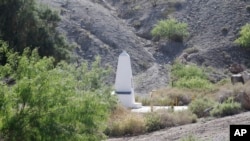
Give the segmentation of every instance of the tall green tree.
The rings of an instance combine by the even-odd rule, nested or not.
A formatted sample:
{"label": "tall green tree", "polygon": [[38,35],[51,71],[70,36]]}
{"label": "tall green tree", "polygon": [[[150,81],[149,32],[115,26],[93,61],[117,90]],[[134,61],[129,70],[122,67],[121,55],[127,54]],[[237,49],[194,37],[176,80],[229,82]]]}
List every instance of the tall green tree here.
{"label": "tall green tree", "polygon": [[56,29],[57,25],[60,20],[60,18],[58,14],[47,7],[43,6],[37,4],[35,0],[0,0],[0,37],[9,43],[9,47],[15,49],[13,50],[22,53],[25,47],[29,47],[32,49],[39,47],[38,51],[41,56],[54,56],[56,60],[67,59],[69,58],[69,51],[72,47],[67,43],[64,37],[60,35],[60,34]]}
{"label": "tall green tree", "polygon": [[105,85],[104,81],[108,73],[107,69],[100,68],[100,59],[98,59],[92,64],[84,63],[79,67],[62,62],[55,64],[53,57],[46,57],[40,58],[38,54],[37,50],[30,51],[29,49],[25,49],[22,55],[8,50],[7,44],[2,43],[2,52],[5,51],[7,55],[7,62],[4,66],[0,64],[0,79],[4,78],[7,76],[14,78],[16,83],[10,86],[0,80],[0,135],[4,140],[9,141],[60,141],[64,140],[71,141],[83,140],[94,141],[98,141],[104,139],[103,131],[105,128],[109,112],[116,103],[116,99],[110,94],[111,88]]}

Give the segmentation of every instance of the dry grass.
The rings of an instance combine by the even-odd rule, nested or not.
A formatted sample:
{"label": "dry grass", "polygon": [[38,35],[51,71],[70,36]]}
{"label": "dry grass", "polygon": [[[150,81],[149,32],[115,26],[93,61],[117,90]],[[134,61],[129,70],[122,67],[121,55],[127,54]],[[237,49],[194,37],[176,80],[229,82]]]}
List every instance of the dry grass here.
{"label": "dry grass", "polygon": [[146,117],[147,125],[147,129],[149,132],[152,131],[158,130],[163,128],[176,126],[193,123],[197,121],[197,116],[192,113],[192,112],[188,110],[173,112],[169,110],[159,110],[157,111],[152,113],[148,113]]}
{"label": "dry grass", "polygon": [[220,91],[219,90],[219,88],[215,88],[215,89],[209,91],[197,90],[185,89],[184,87],[183,89],[177,88],[162,88],[153,92],[150,96],[146,97],[138,97],[137,100],[143,104],[141,105],[148,106],[152,105],[155,106],[180,106],[187,105],[193,100],[197,98],[206,97],[210,97],[208,98],[212,99],[216,100],[217,96],[216,92]]}
{"label": "dry grass", "polygon": [[166,127],[170,127],[187,124],[196,122],[197,118],[191,111],[187,110],[182,111],[174,112],[170,110],[158,110],[154,112],[145,114],[133,113],[126,109],[121,106],[118,106],[112,113],[112,114],[109,121],[108,127],[105,132],[106,134],[107,135],[112,137],[125,136],[138,135],[147,132],[155,131]]}
{"label": "dry grass", "polygon": [[242,108],[246,110],[250,110],[250,81],[248,81],[248,82],[244,84],[238,83],[234,85],[228,83],[220,87],[220,88],[216,94],[216,99],[221,103],[227,100],[228,98],[233,97],[235,101],[241,103]]}
{"label": "dry grass", "polygon": [[153,105],[156,106],[179,106],[188,105],[191,101],[194,96],[194,95],[199,94],[193,91],[183,89],[171,88],[163,88],[153,92],[150,96],[141,98],[138,98],[138,101],[142,103],[142,105],[147,106]]}
{"label": "dry grass", "polygon": [[[217,84],[213,91],[201,91],[186,89],[168,88],[164,88],[157,90],[152,93],[151,97],[136,97],[137,100],[143,103],[143,105],[152,105],[156,106],[158,105],[162,106],[187,105],[196,101],[198,101],[198,104],[193,104],[195,108],[197,113],[202,113],[197,115],[201,118],[203,115],[205,110],[217,104],[212,104],[218,102],[222,103],[231,97],[237,99],[238,94],[243,92],[250,98],[250,81],[244,85],[240,84],[233,85],[227,80]],[[143,114],[133,113],[129,110],[119,105],[112,113],[109,122],[109,126],[106,131],[106,135],[115,137],[120,136],[126,136],[144,134],[142,133],[158,130],[163,128],[175,126],[192,123],[196,122],[197,116],[188,110],[181,111],[177,112],[173,112],[169,110],[159,110],[151,113]],[[222,117],[226,113],[232,111],[231,105],[221,104],[219,110],[222,111]],[[241,102],[241,106],[250,106],[250,101],[245,101],[245,103]],[[203,102],[202,99],[205,99]],[[206,99],[209,99],[208,102]]]}
{"label": "dry grass", "polygon": [[164,110],[159,112],[161,116],[159,117],[161,117],[161,121],[165,124],[165,127],[169,127],[174,126],[182,125],[196,122],[197,118],[191,111],[187,110],[174,112]]}
{"label": "dry grass", "polygon": [[145,133],[146,129],[146,124],[143,115],[139,114],[133,113],[121,106],[118,106],[113,112],[111,116],[109,121],[109,125],[106,131],[106,134],[110,136],[116,137],[117,136],[125,136],[136,135],[140,134]]}

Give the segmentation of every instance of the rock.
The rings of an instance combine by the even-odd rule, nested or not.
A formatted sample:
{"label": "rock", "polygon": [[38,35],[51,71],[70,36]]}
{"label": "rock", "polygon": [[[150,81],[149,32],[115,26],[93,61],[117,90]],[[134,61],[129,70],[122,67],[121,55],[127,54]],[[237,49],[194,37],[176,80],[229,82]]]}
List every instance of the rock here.
{"label": "rock", "polygon": [[236,63],[232,64],[231,65],[229,68],[229,71],[234,74],[238,74],[244,71],[245,69],[245,67],[243,65]]}
{"label": "rock", "polygon": [[236,97],[236,102],[237,100],[240,104],[241,102],[242,107],[247,110],[250,110],[250,94],[248,94],[245,92],[240,92]]}

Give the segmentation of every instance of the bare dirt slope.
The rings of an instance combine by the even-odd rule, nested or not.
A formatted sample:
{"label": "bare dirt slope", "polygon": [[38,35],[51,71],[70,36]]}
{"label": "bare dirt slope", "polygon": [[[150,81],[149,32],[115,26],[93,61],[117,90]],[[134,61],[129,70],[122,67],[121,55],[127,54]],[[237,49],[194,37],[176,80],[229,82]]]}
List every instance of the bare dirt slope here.
{"label": "bare dirt slope", "polygon": [[60,30],[66,34],[68,38],[78,46],[77,52],[79,56],[89,61],[94,60],[94,56],[100,55],[105,63],[110,63],[113,67],[116,64],[118,55],[123,51],[121,50],[126,50],[131,56],[134,69],[135,73],[141,71],[143,67],[146,69],[152,65],[153,58],[152,55],[143,48],[146,42],[146,41],[138,37],[131,31],[131,27],[127,26],[122,20],[115,16],[115,14],[108,8],[94,1],[88,0],[41,0],[43,3],[48,4],[59,11],[61,15],[62,20],[59,26]]}
{"label": "bare dirt slope", "polygon": [[250,112],[240,114],[212,120],[208,121],[204,120],[194,124],[185,125],[166,129],[159,131],[143,135],[132,137],[116,138],[110,139],[107,141],[177,141],[190,135],[192,135],[198,139],[200,139],[206,141],[206,140],[213,141],[229,141],[229,126],[233,124],[250,124]]}

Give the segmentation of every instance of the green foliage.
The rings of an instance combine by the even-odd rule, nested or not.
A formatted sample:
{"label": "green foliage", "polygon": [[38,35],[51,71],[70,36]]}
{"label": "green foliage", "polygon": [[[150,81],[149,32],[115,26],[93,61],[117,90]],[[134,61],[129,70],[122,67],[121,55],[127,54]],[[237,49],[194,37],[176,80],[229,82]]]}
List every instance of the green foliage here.
{"label": "green foliage", "polygon": [[0,117],[0,129],[3,136],[4,140],[8,141],[23,140],[27,141],[36,140],[89,140],[101,140],[104,136],[102,133],[105,128],[105,124],[110,110],[115,105],[116,101],[114,97],[110,95],[111,89],[102,83],[107,75],[108,71],[101,69],[99,65],[101,59],[97,59],[91,66],[91,70],[88,63],[82,63],[81,67],[76,68],[74,65],[70,65],[64,62],[60,62],[55,67],[53,58],[49,57],[40,58],[36,49],[31,51],[26,48],[21,56],[15,53],[11,53],[11,51],[7,51],[7,62],[4,66],[0,65],[0,78],[3,79],[7,77],[14,78],[17,84],[8,87],[4,82],[0,81]]}
{"label": "green foliage", "polygon": [[188,25],[185,23],[178,22],[178,21],[172,18],[171,19],[165,20],[160,20],[152,30],[151,32],[153,36],[158,37],[170,39],[170,40],[182,42],[184,37],[187,37],[188,35]]}
{"label": "green foliage", "polygon": [[240,31],[240,37],[239,38],[235,40],[235,44],[236,43],[242,46],[243,47],[250,47],[250,24],[247,23],[247,24],[242,27]]}
{"label": "green foliage", "polygon": [[147,131],[150,132],[158,130],[164,128],[164,124],[161,122],[161,118],[159,114],[155,113],[149,113],[146,117],[146,123]]}
{"label": "green foliage", "polygon": [[172,77],[175,81],[173,84],[173,87],[183,88],[196,89],[210,89],[212,88],[212,84],[208,81],[206,73],[200,68],[195,65],[185,65],[177,62],[177,63],[174,64],[172,70],[171,69]]}
{"label": "green foliage", "polygon": [[195,65],[185,65],[177,62],[173,65],[172,72],[172,73],[175,77],[180,78],[185,78],[189,79],[195,77],[202,78],[206,78],[206,76],[203,71],[203,70],[199,68]]}
{"label": "green foliage", "polygon": [[181,88],[199,89],[211,89],[211,85],[209,81],[208,80],[197,77],[195,77],[190,79],[184,78],[179,79],[176,83],[176,87]]}
{"label": "green foliage", "polygon": [[233,98],[230,98],[221,104],[219,104],[211,111],[211,115],[217,117],[222,117],[231,115],[238,114],[241,110],[241,104],[237,102],[234,102]]}
{"label": "green foliage", "polygon": [[47,7],[36,4],[35,0],[1,0],[0,3],[0,35],[3,40],[8,42],[10,47],[16,51],[22,53],[25,47],[29,47],[32,49],[39,47],[38,51],[41,56],[54,56],[57,61],[63,59],[69,59],[69,51],[72,47],[67,43],[64,37],[60,35],[56,29],[57,25],[60,20],[58,13],[53,11]]}
{"label": "green foliage", "polygon": [[206,110],[213,107],[216,103],[216,102],[210,99],[206,98],[196,98],[196,99],[192,101],[189,105],[189,109],[200,118],[201,117],[207,116],[210,114],[206,113],[205,109]]}

